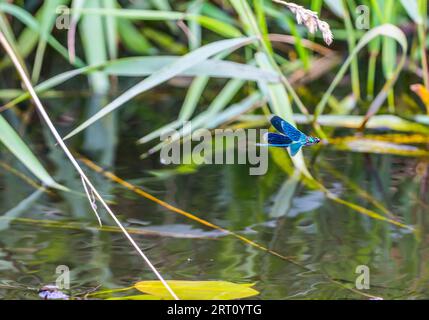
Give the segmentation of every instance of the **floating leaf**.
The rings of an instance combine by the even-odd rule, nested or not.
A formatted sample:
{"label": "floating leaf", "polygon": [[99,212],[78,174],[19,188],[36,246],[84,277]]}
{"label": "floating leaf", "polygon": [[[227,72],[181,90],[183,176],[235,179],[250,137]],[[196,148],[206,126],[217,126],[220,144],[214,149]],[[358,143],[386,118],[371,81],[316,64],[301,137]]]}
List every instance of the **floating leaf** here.
{"label": "floating leaf", "polygon": [[[251,287],[255,284],[254,283],[248,284],[238,284],[226,281],[195,281],[169,280],[167,282],[180,299],[185,300],[224,300],[244,298],[257,295],[260,293]],[[171,296],[160,281],[142,281],[135,284],[135,288],[140,291],[163,299],[171,299]]]}

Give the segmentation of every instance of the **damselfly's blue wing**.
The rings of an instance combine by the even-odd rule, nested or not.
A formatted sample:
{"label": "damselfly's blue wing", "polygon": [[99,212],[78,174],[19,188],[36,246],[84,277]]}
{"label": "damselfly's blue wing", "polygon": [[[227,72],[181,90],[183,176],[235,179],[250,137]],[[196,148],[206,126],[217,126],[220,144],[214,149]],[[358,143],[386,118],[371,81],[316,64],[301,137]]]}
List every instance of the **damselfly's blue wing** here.
{"label": "damselfly's blue wing", "polygon": [[269,146],[280,147],[288,147],[292,142],[292,140],[288,137],[284,135],[276,133],[270,133],[272,132],[265,134],[265,140],[267,141]]}
{"label": "damselfly's blue wing", "polygon": [[277,116],[272,116],[274,117],[271,117],[270,121],[274,128],[279,132],[284,133],[283,126],[282,127],[282,122],[284,122],[284,120]]}
{"label": "damselfly's blue wing", "polygon": [[290,152],[292,157],[296,155],[302,146],[302,144],[298,142],[299,143],[294,143],[290,145]]}
{"label": "damselfly's blue wing", "polygon": [[272,125],[276,128],[276,130],[290,138],[293,141],[302,141],[305,137],[306,139],[306,135],[290,124],[288,122],[277,116],[273,116],[270,121]]}

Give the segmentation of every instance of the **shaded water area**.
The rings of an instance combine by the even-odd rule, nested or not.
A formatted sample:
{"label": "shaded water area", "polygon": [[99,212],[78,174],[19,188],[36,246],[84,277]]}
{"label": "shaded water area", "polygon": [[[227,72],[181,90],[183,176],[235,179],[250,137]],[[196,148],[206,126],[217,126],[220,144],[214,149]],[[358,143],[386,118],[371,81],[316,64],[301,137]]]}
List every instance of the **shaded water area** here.
{"label": "shaded water area", "polygon": [[[250,176],[247,165],[213,165],[184,167],[180,170],[160,165],[158,153],[142,161],[138,158],[148,147],[135,145],[137,139],[166,122],[165,117],[176,101],[168,96],[156,99],[156,107],[145,106],[145,121],[133,118],[132,113],[141,107],[141,99],[121,113],[117,150],[113,149],[102,128],[93,127],[70,144],[95,162],[160,199],[224,228],[237,233],[291,259],[286,260],[243,242],[236,238],[198,223],[143,198],[84,166],[85,170],[125,224],[140,234],[133,233],[134,238],[166,279],[185,280],[222,280],[240,283],[255,283],[254,288],[260,292],[255,299],[368,299],[368,294],[386,299],[405,298],[429,298],[427,283],[429,268],[427,264],[429,231],[426,173],[427,163],[420,158],[347,152],[336,150],[331,145],[304,149],[310,172],[334,194],[343,199],[377,211],[376,203],[404,223],[418,227],[418,234],[369,217],[327,198],[325,193],[296,180],[275,163],[271,155],[267,173],[262,176]],[[131,287],[136,281],[156,279],[121,233],[114,230],[100,230],[85,196],[68,193],[48,193],[36,190],[6,166],[10,165],[30,176],[11,155],[3,153],[0,175],[0,207],[2,214],[0,221],[0,299],[39,299],[37,290],[44,285],[55,283],[57,266],[66,265],[71,270],[71,295],[77,295],[95,288],[108,289]],[[80,181],[57,147],[32,143],[32,149],[50,163],[50,169],[58,181],[76,191],[83,192]],[[355,289],[356,268],[362,264],[370,269],[370,290]],[[48,134],[36,126],[31,131],[33,142]],[[53,107],[59,100],[46,103],[60,124],[60,114]],[[76,121],[58,126],[64,133],[74,127]],[[100,209],[105,225],[113,225],[111,219]],[[114,296],[138,294],[135,289]],[[82,99],[82,103],[89,105],[95,101]]]}

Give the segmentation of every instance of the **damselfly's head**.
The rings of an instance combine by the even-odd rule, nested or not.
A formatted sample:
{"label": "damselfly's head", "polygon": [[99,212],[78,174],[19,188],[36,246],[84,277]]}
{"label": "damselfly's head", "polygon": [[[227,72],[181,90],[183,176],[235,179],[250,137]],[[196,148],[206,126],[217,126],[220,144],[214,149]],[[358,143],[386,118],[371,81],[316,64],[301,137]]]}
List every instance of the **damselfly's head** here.
{"label": "damselfly's head", "polygon": [[308,137],[306,145],[310,146],[318,143],[321,141],[318,137],[310,137],[312,136]]}

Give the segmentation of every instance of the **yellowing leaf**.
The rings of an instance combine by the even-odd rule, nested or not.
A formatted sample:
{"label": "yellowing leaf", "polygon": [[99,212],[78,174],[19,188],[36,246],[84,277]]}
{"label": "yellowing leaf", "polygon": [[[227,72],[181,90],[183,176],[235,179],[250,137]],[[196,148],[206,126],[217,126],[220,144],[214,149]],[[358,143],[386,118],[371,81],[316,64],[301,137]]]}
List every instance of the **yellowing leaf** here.
{"label": "yellowing leaf", "polygon": [[[329,140],[330,144],[335,145],[336,149],[357,152],[383,154],[389,154],[414,157],[425,157],[429,156],[429,152],[426,150],[418,148],[414,146],[404,144],[394,143],[397,141],[391,141],[387,140],[388,134],[383,141],[383,136],[373,136],[369,135],[367,136],[359,137],[355,136],[349,137],[334,138]],[[417,135],[389,135],[398,141],[407,141],[407,136],[409,143],[413,143],[427,141],[428,137]]]}
{"label": "yellowing leaf", "polygon": [[410,89],[419,96],[421,100],[427,108],[429,114],[429,92],[423,85],[419,84],[414,84],[410,86]]}
{"label": "yellowing leaf", "polygon": [[145,295],[134,295],[130,296],[116,297],[108,298],[105,300],[159,300],[159,298],[155,296],[151,295],[143,294]]}
{"label": "yellowing leaf", "polygon": [[[169,280],[167,282],[180,299],[185,300],[224,300],[244,298],[257,295],[260,292],[250,287],[255,284],[238,284],[226,281],[193,281]],[[160,281],[142,281],[135,284],[135,288],[140,291],[163,299],[172,299],[171,295]]]}

